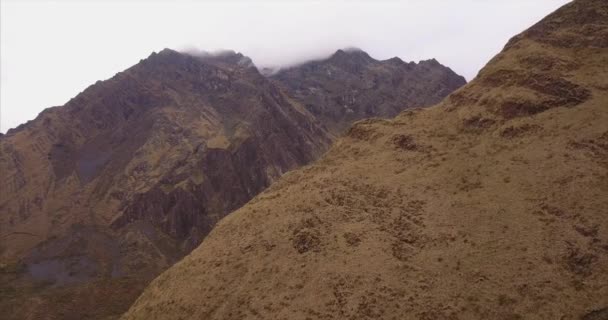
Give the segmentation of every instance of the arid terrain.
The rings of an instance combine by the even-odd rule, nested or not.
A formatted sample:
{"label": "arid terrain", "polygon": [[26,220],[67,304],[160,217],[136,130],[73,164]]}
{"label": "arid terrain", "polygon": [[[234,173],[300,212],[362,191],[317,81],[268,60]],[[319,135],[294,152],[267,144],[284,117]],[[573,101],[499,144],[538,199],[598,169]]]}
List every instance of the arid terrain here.
{"label": "arid terrain", "polygon": [[316,163],[288,173],[244,206],[221,220],[198,248],[153,281],[122,319],[505,319],[608,319],[608,108],[608,3],[604,0],[574,0],[513,39],[483,68],[475,79],[434,107],[404,111],[392,120],[371,119],[358,122]]}
{"label": "arid terrain", "polygon": [[[327,58],[266,76],[259,72],[248,57],[231,51],[196,55],[165,49],[150,56],[108,80],[95,83],[64,105],[47,109],[35,119],[0,136],[0,178],[3,182],[0,197],[0,311],[3,319],[93,319],[116,318],[126,311],[148,282],[196,247],[220,218],[243,205],[286,172],[317,159],[351,122],[369,116],[392,117],[402,110],[433,105],[466,82],[462,77],[436,62],[411,63],[374,60],[361,50],[339,51]],[[307,102],[310,97],[325,102],[323,111],[312,108]],[[386,107],[376,108],[370,103],[382,98]],[[307,85],[296,89],[289,86],[298,79]],[[319,73],[299,72],[313,64]],[[364,62],[357,59],[361,54],[367,57]],[[329,119],[322,112],[333,112]]]}

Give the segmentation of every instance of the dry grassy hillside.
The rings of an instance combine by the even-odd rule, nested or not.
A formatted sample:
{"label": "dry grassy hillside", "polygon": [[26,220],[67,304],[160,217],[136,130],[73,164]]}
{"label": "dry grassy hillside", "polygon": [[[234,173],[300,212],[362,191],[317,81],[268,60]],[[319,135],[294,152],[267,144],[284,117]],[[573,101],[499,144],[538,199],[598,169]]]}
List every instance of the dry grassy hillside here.
{"label": "dry grassy hillside", "polygon": [[123,319],[604,319],[608,318],[608,88],[608,3],[604,0],[578,0],[570,3],[514,39],[480,72],[479,77],[434,108],[405,112],[393,120],[370,120],[359,122],[318,163],[291,173],[236,212],[223,219],[201,245],[187,257],[153,281]]}

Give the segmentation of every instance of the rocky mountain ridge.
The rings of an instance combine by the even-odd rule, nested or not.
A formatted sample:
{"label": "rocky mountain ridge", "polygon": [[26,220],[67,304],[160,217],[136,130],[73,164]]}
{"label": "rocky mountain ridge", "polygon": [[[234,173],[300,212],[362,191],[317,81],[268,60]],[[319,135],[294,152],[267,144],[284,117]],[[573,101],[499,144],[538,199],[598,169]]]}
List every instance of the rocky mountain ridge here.
{"label": "rocky mountain ridge", "polygon": [[449,69],[445,68],[434,59],[407,63],[397,57],[381,61],[375,60],[362,50],[354,49],[337,51],[327,59],[305,63],[292,68],[282,69],[270,77],[284,87],[289,94],[297,100],[302,102],[307,109],[324,123],[329,131],[339,134],[349,127],[353,121],[373,117],[392,118],[405,108],[415,108],[436,104],[453,90],[447,88],[456,88],[465,84],[466,80]]}

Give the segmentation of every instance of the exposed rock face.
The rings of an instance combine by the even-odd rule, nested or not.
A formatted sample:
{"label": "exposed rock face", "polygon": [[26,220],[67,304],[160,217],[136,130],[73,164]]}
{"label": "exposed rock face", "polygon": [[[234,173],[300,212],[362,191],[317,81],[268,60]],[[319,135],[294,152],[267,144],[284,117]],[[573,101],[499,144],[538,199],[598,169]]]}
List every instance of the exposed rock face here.
{"label": "exposed rock face", "polygon": [[[28,229],[23,224],[33,224],[39,230],[29,230],[40,237],[63,234],[58,228],[77,222],[84,224],[109,224],[119,228],[136,219],[150,219],[165,232],[177,239],[186,238],[192,228],[208,229],[211,223],[207,216],[220,216],[241,205],[286,171],[310,161],[324,151],[331,138],[309,113],[291,104],[280,90],[250,66],[241,67],[239,54],[208,60],[165,50],[107,81],[95,84],[63,107],[46,111],[29,126],[9,133],[2,141],[2,168],[10,183],[2,200],[2,228],[10,243],[11,231]],[[5,256],[18,255],[40,240],[19,240],[21,246],[5,245]],[[63,221],[55,221],[48,214],[64,210]],[[49,173],[41,172],[37,167],[48,167]],[[75,206],[88,213],[76,212]]]}
{"label": "exposed rock face", "polygon": [[308,63],[278,72],[271,77],[280,83],[296,100],[301,101],[309,111],[320,119],[330,131],[340,133],[350,125],[353,121],[371,117],[393,117],[405,109],[432,105],[437,103],[448,94],[466,84],[466,80],[433,59],[418,63],[411,62],[407,63],[396,57],[385,61],[379,61],[372,58],[366,53],[357,49],[339,50],[327,59]]}
{"label": "exposed rock face", "polygon": [[[226,52],[216,55],[179,53],[166,48],[106,81],[97,82],[63,106],[46,109],[36,119],[0,137],[0,178],[4,182],[0,196],[0,255],[2,259],[0,285],[7,296],[0,304],[0,313],[17,318],[98,318],[123,313],[145,283],[197,246],[220,218],[241,206],[286,172],[315,160],[326,150],[338,131],[332,125],[351,121],[337,117],[335,122],[323,122],[294,96],[286,94],[280,81],[260,74],[249,58],[235,52]],[[77,295],[87,290],[105,296],[109,290],[115,293],[95,303]],[[431,80],[429,87],[438,86],[437,92],[430,89],[429,95],[447,95],[446,89]],[[349,68],[356,68],[360,62],[350,62]]]}
{"label": "exposed rock face", "polygon": [[244,206],[223,219],[197,249],[154,280],[122,319],[379,319],[605,319],[608,302],[608,197],[608,49],[605,45],[608,33],[608,2],[601,0],[575,0],[516,38],[482,70],[477,78],[435,107],[404,112],[392,120],[367,120],[356,123],[316,164],[290,172]]}
{"label": "exposed rock face", "polygon": [[[28,125],[9,132],[0,142],[2,180],[7,182],[0,197],[1,253],[7,260],[12,257],[22,258],[28,275],[38,280],[51,281],[55,286],[135,275],[148,279],[166,268],[197,245],[220,217],[239,207],[285,172],[309,162],[324,152],[332,138],[307,111],[291,103],[280,90],[263,76],[241,55],[231,54],[209,57],[194,57],[165,49],[109,80],[95,84],[62,107],[49,109]],[[73,247],[91,240],[87,231],[92,228],[109,239],[74,251],[75,258],[65,259],[64,246]],[[141,223],[147,224],[146,228],[133,227]]]}

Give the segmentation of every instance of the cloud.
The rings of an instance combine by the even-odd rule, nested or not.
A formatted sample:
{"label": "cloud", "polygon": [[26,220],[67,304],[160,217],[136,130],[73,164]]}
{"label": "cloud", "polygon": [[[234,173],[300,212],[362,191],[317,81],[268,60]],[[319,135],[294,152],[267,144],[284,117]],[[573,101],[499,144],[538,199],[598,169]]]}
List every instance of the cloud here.
{"label": "cloud", "polygon": [[95,81],[108,78],[132,65],[152,52],[167,48],[179,49],[200,48],[210,52],[223,49],[231,49],[250,57],[258,67],[273,67],[297,64],[303,61],[327,57],[339,48],[356,47],[363,49],[376,59],[385,59],[397,56],[406,61],[416,61],[434,58],[469,79],[514,35],[563,4],[567,0],[485,0],[445,1],[441,0],[379,1],[214,1],[33,1],[0,1],[0,37],[1,63],[0,132],[33,118],[46,107],[63,104]]}

